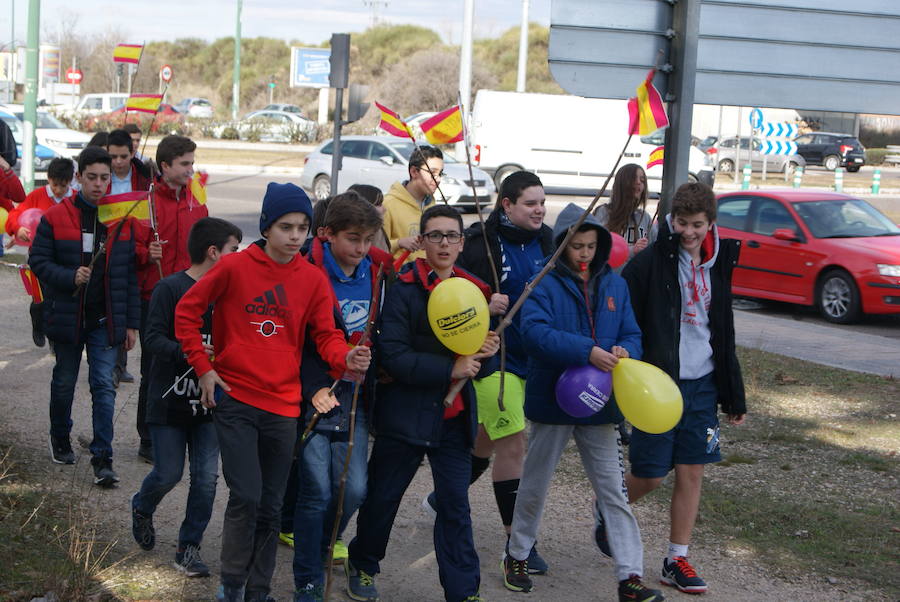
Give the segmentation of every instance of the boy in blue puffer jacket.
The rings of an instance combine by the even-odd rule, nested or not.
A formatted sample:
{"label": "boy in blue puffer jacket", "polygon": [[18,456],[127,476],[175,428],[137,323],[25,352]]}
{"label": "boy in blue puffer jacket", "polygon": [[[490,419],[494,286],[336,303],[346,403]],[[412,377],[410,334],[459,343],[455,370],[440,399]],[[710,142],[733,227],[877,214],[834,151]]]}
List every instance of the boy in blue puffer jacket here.
{"label": "boy in blue puffer jacket", "polygon": [[[532,422],[528,448],[516,503],[508,554],[503,560],[504,586],[513,591],[530,591],[533,585],[528,573],[527,557],[536,539],[547,491],[557,464],[570,438],[574,436],[585,469],[606,520],[607,533],[618,579],[620,600],[658,601],[664,599],[659,591],[646,588],[641,582],[643,555],[639,529],[624,491],[624,470],[621,444],[616,426],[623,418],[613,399],[598,413],[584,418],[575,418],[562,411],[556,400],[555,385],[567,367],[591,364],[603,371],[611,371],[622,357],[639,358],[642,352],[640,331],[633,315],[627,284],[606,264],[611,248],[611,236],[593,216],[588,216],[561,255],[555,268],[543,278],[522,307],[520,332],[529,357],[525,404],[525,416]],[[583,210],[570,203],[559,215],[554,230],[554,243],[558,248],[568,231],[579,219]]]}

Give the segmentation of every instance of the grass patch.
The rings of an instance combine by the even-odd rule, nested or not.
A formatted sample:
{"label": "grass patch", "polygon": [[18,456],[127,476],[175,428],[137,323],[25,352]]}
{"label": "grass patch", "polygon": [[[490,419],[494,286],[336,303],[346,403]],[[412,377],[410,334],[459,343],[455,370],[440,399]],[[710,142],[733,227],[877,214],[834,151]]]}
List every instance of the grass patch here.
{"label": "grass patch", "polygon": [[730,454],[723,460],[716,464],[717,466],[724,467],[740,464],[755,464],[758,462],[755,458],[735,453],[734,454]]}
{"label": "grass patch", "polygon": [[292,152],[262,151],[255,150],[198,148],[196,155],[196,161],[200,164],[222,164],[276,166],[281,167],[302,168],[306,153]]}
{"label": "grass patch", "polygon": [[876,472],[889,472],[892,466],[892,462],[888,459],[883,457],[854,452],[840,459],[839,463],[845,466],[864,468]]}

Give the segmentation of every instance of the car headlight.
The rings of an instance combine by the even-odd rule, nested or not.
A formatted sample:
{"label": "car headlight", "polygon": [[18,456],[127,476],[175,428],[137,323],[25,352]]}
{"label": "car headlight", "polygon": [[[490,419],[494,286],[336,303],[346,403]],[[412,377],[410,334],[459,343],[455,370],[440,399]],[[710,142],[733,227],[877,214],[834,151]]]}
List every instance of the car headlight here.
{"label": "car headlight", "polygon": [[443,176],[441,179],[441,183],[444,183],[452,185],[459,185],[460,181],[455,178],[451,176]]}
{"label": "car headlight", "polygon": [[65,147],[66,143],[64,141],[52,139],[46,139],[46,145],[49,146],[56,146]]}
{"label": "car headlight", "polygon": [[884,264],[877,264],[878,272],[883,276],[896,277],[900,277],[900,265]]}

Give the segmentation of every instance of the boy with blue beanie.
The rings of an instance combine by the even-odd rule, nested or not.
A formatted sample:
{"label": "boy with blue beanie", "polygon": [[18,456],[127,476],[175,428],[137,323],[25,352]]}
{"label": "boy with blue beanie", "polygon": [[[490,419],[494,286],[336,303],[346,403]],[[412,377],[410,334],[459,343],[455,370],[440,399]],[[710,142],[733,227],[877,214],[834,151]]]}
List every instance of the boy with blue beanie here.
{"label": "boy with blue beanie", "polygon": [[[308,197],[297,185],[268,183],[260,217],[261,238],[245,250],[224,257],[182,297],[176,310],[175,331],[183,350],[199,379],[202,405],[215,409],[213,414],[229,496],[224,519],[221,553],[221,589],[217,599],[238,602],[266,601],[274,568],[281,506],[292,457],[301,402],[301,355],[306,337],[313,341],[321,358],[337,373],[366,373],[372,355],[367,347],[348,348],[342,332],[335,327],[327,276],[297,255],[308,233],[313,208]],[[213,363],[204,347],[201,332],[203,314],[214,304],[212,335],[217,349]]]}

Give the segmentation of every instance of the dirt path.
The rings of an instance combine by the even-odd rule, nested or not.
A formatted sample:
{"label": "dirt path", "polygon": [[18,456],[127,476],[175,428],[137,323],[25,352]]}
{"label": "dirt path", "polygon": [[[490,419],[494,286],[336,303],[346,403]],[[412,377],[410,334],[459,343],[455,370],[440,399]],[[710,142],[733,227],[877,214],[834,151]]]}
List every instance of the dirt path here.
{"label": "dirt path", "polygon": [[[134,426],[137,385],[122,384],[117,399],[114,466],[121,480],[120,487],[105,491],[92,486],[88,452],[75,444],[77,435],[91,436],[86,362],[82,367],[73,413],[73,439],[79,459],[75,466],[52,465],[48,457],[46,439],[48,428],[47,403],[53,356],[31,344],[26,301],[16,272],[0,267],[0,307],[4,335],[0,344],[0,432],[4,441],[15,444],[25,460],[22,469],[45,481],[48,488],[84,498],[90,508],[95,508],[109,538],[116,541],[113,556],[124,560],[105,577],[122,599],[178,600],[211,599],[216,588],[221,527],[227,489],[220,478],[215,510],[204,544],[204,555],[214,574],[212,579],[186,580],[170,566],[188,487],[183,481],[163,502],[156,513],[157,547],[153,552],[140,552],[130,535],[129,499],[150,468],[136,457],[137,437]],[[485,477],[471,489],[475,538],[482,565],[482,593],[487,600],[573,601],[590,599],[615,600],[615,584],[611,561],[601,558],[592,541],[591,492],[578,465],[567,455],[558,471],[546,505],[539,549],[552,567],[548,575],[535,577],[535,590],[530,594],[514,594],[504,589],[498,564],[504,541],[489,480]],[[884,597],[854,583],[829,584],[826,575],[797,576],[780,574],[768,566],[765,559],[731,547],[703,529],[702,518],[690,553],[711,588],[705,600],[751,601],[784,599],[872,600]],[[418,504],[431,487],[430,470],[423,466],[403,501],[378,583],[383,601],[442,600],[432,543],[431,523]],[[666,507],[660,499],[651,499],[635,507],[643,532],[647,581],[655,581],[667,540],[667,522],[659,512]],[[281,545],[272,593],[279,601],[292,599],[291,552]],[[334,600],[345,599],[343,573],[335,570]],[[129,355],[129,367],[136,373],[140,355],[138,349]],[[687,596],[667,588],[667,599],[688,600]]]}

